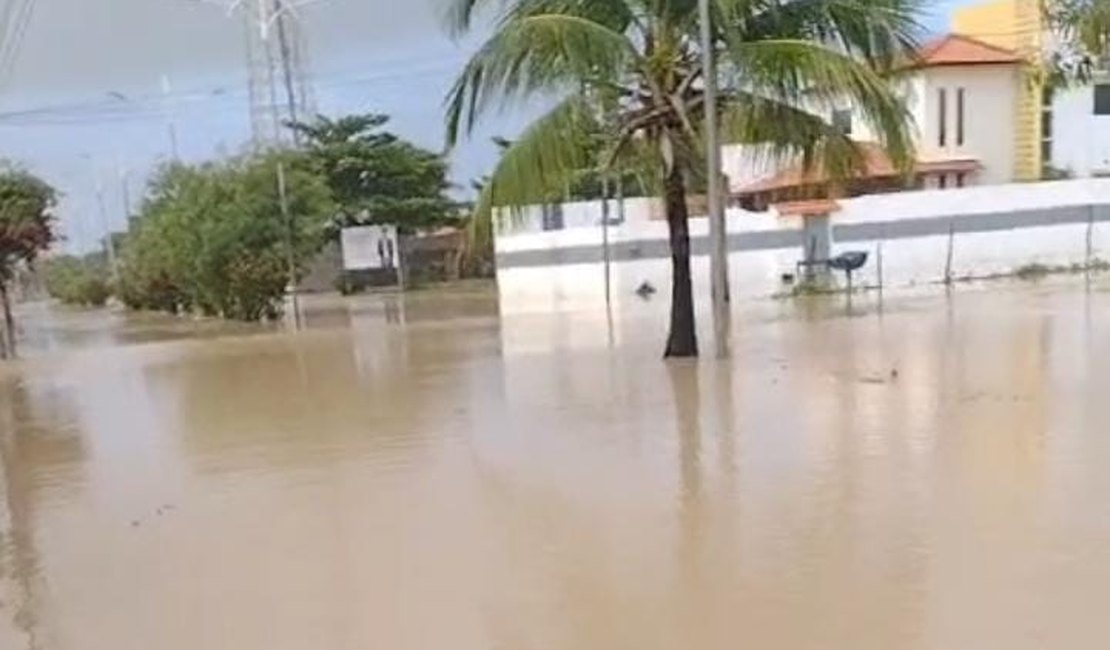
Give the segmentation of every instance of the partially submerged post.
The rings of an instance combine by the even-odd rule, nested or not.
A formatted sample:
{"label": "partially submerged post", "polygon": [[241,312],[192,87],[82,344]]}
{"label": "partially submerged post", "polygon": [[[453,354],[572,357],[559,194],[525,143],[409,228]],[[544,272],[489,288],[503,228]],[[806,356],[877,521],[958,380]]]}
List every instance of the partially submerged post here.
{"label": "partially submerged post", "polygon": [[301,325],[298,299],[297,272],[294,249],[295,242],[294,223],[289,207],[285,172],[283,162],[278,161],[276,165],[276,175],[279,204],[285,228],[286,239],[287,293],[290,297],[294,329],[299,329]]}
{"label": "partially submerged post", "polygon": [[949,228],[947,248],[944,275],[944,283],[946,287],[951,287],[953,280],[953,265],[954,253],[955,231],[955,220],[951,219],[949,224]]}
{"label": "partially submerged post", "polygon": [[1088,207],[1088,218],[1085,239],[1085,271],[1089,276],[1093,264],[1094,248],[1093,241],[1095,217],[1095,209],[1093,205]]}
{"label": "partially submerged post", "polygon": [[780,217],[801,217],[802,227],[802,261],[798,264],[803,273],[803,281],[808,284],[821,286],[828,283],[830,270],[828,265],[832,250],[831,214],[840,210],[840,204],[830,199],[816,199],[775,204],[775,208]]}

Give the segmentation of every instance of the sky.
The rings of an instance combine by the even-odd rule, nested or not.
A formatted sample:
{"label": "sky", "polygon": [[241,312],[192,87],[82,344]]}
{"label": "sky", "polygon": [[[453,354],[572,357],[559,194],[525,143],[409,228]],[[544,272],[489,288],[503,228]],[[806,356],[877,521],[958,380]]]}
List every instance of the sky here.
{"label": "sky", "polygon": [[[170,156],[169,120],[177,132],[181,157],[197,161],[240,151],[249,137],[242,24],[238,17],[229,17],[220,0],[35,0],[16,60],[7,73],[0,67],[0,158],[18,162],[53,183],[64,195],[59,209],[67,251],[91,250],[107,228],[120,229],[125,225],[124,195],[137,204],[150,170]],[[312,0],[302,8],[318,110],[329,115],[376,111],[392,115],[391,129],[416,143],[437,151],[443,149],[443,97],[477,40],[454,42],[443,27],[442,15],[448,0]],[[490,135],[514,136],[528,121],[527,110],[492,115],[471,139],[451,153],[453,180],[462,188],[488,171],[497,158]],[[929,3],[928,28],[943,31],[949,10],[971,0],[943,0]],[[97,205],[98,186],[104,202],[104,219]],[[162,77],[169,79],[170,93],[163,98]],[[19,0],[0,0],[1,7]]]}

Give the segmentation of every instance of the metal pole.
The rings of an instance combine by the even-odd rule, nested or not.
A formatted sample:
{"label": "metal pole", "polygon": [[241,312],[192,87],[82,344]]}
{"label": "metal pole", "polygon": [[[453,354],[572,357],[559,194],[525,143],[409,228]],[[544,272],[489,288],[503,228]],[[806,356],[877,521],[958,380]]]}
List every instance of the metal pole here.
{"label": "metal pole", "polygon": [[613,318],[611,292],[611,255],[609,231],[610,221],[610,185],[608,176],[603,174],[601,179],[602,183],[602,239],[603,255],[605,300],[607,331],[608,341],[611,348],[614,343]]}
{"label": "metal pole", "polygon": [[[403,238],[398,228],[394,227],[393,230],[396,253],[396,266],[398,285],[399,289],[403,292],[407,291],[409,287],[409,282],[408,273],[406,267],[406,258],[404,251]],[[388,227],[382,231],[387,235],[389,234]]]}
{"label": "metal pole", "polygon": [[876,255],[877,261],[877,276],[879,293],[881,298],[884,286],[883,252],[883,243],[880,241],[877,245]]}
{"label": "metal pole", "polygon": [[1085,239],[1085,260],[1086,272],[1089,274],[1092,268],[1094,247],[1093,244],[1094,220],[1094,206],[1089,206],[1088,220]]}
{"label": "metal pole", "polygon": [[[283,0],[273,0],[273,18],[276,22],[283,79],[290,122],[298,122],[296,95],[294,87],[291,60],[291,55],[285,23],[287,16]],[[293,128],[292,136],[294,147],[299,146],[299,132]]]}
{"label": "metal pole", "polygon": [[105,204],[103,187],[95,161],[90,157],[93,167],[96,195],[101,226],[105,234],[105,250],[108,260],[110,275],[113,282],[118,281],[118,270],[116,258],[116,253],[110,225]]}
{"label": "metal pole", "polygon": [[720,140],[717,107],[717,77],[710,7],[710,0],[699,0],[699,12],[705,88],[705,130],[707,173],[707,189],[711,248],[710,253],[712,302],[716,352],[718,358],[725,358],[729,355],[728,334],[730,326],[727,249],[725,216],[722,198],[721,177]]}
{"label": "metal pole", "polygon": [[128,180],[129,172],[125,166],[121,163],[117,156],[117,169],[120,185],[120,191],[122,207],[126,225],[129,230],[131,214],[131,201],[129,184]]}
{"label": "metal pole", "polygon": [[179,160],[178,142],[176,126],[170,105],[171,85],[170,78],[166,75],[162,75],[161,79],[161,83],[163,98],[163,110],[169,139],[171,158],[175,162]]}
{"label": "metal pole", "polygon": [[955,224],[954,220],[950,222],[944,278],[944,282],[946,286],[950,287],[952,283],[952,271],[954,247]]}
{"label": "metal pole", "polygon": [[286,181],[283,162],[278,161],[276,167],[277,181],[281,213],[286,225],[286,257],[288,277],[288,288],[291,298],[295,328],[300,329],[300,317],[297,293],[296,263],[293,249],[294,243],[294,229],[287,197]]}
{"label": "metal pole", "polygon": [[607,312],[611,312],[611,255],[609,233],[610,212],[609,197],[609,182],[608,177],[603,176],[602,181],[602,239],[603,255],[605,300]]}
{"label": "metal pole", "polygon": [[123,204],[125,218],[128,220],[128,226],[130,225],[131,213],[131,200],[128,179],[126,171],[122,172],[120,177],[121,187],[121,197]]}

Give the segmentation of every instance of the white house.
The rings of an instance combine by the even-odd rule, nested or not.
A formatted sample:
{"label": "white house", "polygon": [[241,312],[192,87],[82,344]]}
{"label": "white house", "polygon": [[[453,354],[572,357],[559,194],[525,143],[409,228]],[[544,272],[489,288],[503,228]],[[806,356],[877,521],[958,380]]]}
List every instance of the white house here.
{"label": "white house", "polygon": [[[911,116],[917,151],[913,185],[920,188],[942,188],[1004,183],[1015,181],[1015,130],[1018,94],[1024,81],[1024,60],[1016,53],[962,35],[951,34],[926,44],[896,84]],[[725,155],[734,195],[742,205],[760,208],[779,200],[827,195],[829,180],[822,169],[804,170],[796,164],[753,179],[752,169],[737,150]],[[827,109],[829,122],[858,140],[864,148],[865,165],[858,177],[839,188],[844,194],[855,195],[906,189],[905,178],[876,143],[875,136],[856,108],[847,105]]]}
{"label": "white house", "polygon": [[1110,176],[1110,74],[1103,73],[1096,76],[1092,84],[1061,89],[1052,94],[1045,103],[1042,124],[1043,149],[1042,154],[1047,167],[1077,177]]}

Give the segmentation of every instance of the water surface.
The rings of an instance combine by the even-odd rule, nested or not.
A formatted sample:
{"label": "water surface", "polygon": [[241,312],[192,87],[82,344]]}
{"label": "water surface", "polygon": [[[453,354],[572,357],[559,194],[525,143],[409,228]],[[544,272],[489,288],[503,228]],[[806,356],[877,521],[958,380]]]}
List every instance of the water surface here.
{"label": "water surface", "polygon": [[867,302],[848,315],[837,302],[738,309],[734,360],[662,364],[658,314],[618,318],[611,337],[604,316],[577,314],[500,319],[493,297],[483,291],[309,302],[307,332],[106,313],[81,314],[34,308],[24,314],[25,359],[0,371],[0,648],[56,650],[387,648],[467,649],[1000,648],[1104,648],[1110,564],[1110,294],[1069,285],[997,287],[888,303],[881,313]]}

